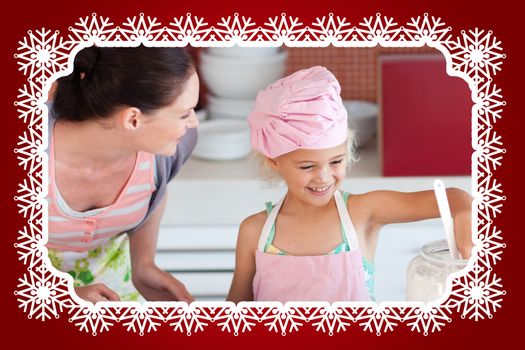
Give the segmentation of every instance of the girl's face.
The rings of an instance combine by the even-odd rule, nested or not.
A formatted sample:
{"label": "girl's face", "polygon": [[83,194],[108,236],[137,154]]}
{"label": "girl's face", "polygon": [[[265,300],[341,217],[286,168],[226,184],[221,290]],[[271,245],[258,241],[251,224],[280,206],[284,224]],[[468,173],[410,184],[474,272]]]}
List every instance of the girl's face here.
{"label": "girl's face", "polygon": [[347,147],[346,142],[338,146],[325,149],[300,149],[278,157],[270,161],[273,169],[279,173],[286,183],[289,191],[297,198],[305,203],[316,206],[322,206],[328,203],[344,179],[346,174],[347,156]]}
{"label": "girl's face", "polygon": [[197,74],[193,73],[187,81],[182,93],[176,98],[172,104],[157,110],[151,114],[142,118],[143,125],[142,134],[144,137],[142,144],[142,149],[147,152],[169,156],[175,154],[177,146],[189,128],[196,128],[199,124],[194,109],[197,104],[199,95],[199,80]]}

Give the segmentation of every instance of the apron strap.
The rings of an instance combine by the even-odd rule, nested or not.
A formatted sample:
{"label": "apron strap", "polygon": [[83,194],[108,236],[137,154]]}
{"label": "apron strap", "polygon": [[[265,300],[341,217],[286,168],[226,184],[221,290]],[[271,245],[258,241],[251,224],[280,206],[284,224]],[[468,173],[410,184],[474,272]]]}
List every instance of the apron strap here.
{"label": "apron strap", "polygon": [[[346,236],[346,241],[348,242],[351,251],[359,251],[359,245],[356,232],[350,218],[346,204],[339,190],[334,194],[336,205],[340,219],[344,228],[343,232]],[[263,252],[265,251],[265,246],[278,213],[285,197],[284,197],[273,207],[266,220],[261,233],[258,244],[258,249]]]}
{"label": "apron strap", "polygon": [[264,253],[267,240],[271,232],[272,227],[276,219],[278,213],[283,202],[285,197],[284,197],[276,204],[268,215],[262,230],[259,240],[258,244],[258,248],[262,253],[263,251]]}
{"label": "apron strap", "polygon": [[350,216],[348,212],[347,206],[340,191],[336,191],[335,198],[336,204],[340,219],[344,228],[343,232],[346,235],[346,239],[350,247],[350,251],[359,251],[359,245],[356,232],[351,220]]}

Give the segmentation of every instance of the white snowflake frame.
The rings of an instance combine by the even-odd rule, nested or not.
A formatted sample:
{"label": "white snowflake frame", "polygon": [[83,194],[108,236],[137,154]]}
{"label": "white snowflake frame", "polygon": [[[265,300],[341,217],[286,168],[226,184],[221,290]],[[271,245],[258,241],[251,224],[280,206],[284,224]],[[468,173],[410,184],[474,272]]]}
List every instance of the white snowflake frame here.
{"label": "white snowflake frame", "polygon": [[[493,269],[502,258],[503,242],[501,232],[492,222],[500,214],[505,197],[500,183],[493,173],[500,165],[505,149],[493,126],[501,117],[504,101],[500,90],[493,82],[493,77],[500,71],[504,57],[500,43],[491,31],[475,30],[462,31],[458,37],[453,37],[451,28],[445,26],[441,19],[425,15],[415,17],[403,26],[379,14],[368,17],[353,26],[345,18],[331,14],[316,18],[310,26],[285,14],[271,18],[261,25],[237,14],[222,18],[212,27],[203,19],[189,14],[174,18],[166,27],[156,19],[142,14],[129,18],[120,26],[115,26],[109,19],[94,14],[81,19],[70,28],[66,38],[48,28],[31,32],[19,42],[18,52],[14,56],[27,81],[20,90],[15,104],[19,117],[26,125],[15,150],[20,166],[27,172],[14,199],[26,224],[19,231],[15,246],[21,263],[27,268],[14,293],[21,309],[31,318],[42,320],[65,317],[80,330],[94,334],[111,330],[118,323],[129,331],[144,334],[165,327],[190,335],[212,325],[230,333],[249,332],[260,322],[271,332],[286,334],[307,327],[330,334],[345,331],[352,326],[378,335],[392,331],[399,326],[425,334],[442,330],[455,314],[474,321],[491,317],[501,305],[505,290]],[[93,44],[100,46],[196,46],[238,46],[341,47],[421,47],[425,45],[435,48],[445,55],[447,74],[465,79],[472,92],[472,192],[474,196],[473,214],[477,219],[473,224],[475,247],[467,269],[449,277],[448,290],[440,300],[429,304],[409,302],[353,303],[268,303],[244,302],[237,305],[229,302],[202,303],[158,302],[134,303],[126,302],[89,304],[75,296],[71,277],[54,269],[47,258],[47,191],[48,185],[47,138],[47,109],[44,104],[52,81],[71,72],[73,58],[80,49]]]}

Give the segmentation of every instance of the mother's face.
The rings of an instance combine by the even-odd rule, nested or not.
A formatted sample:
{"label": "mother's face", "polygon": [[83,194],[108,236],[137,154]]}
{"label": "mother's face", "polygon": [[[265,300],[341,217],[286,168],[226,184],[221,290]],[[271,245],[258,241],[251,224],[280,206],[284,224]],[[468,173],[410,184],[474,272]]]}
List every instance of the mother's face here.
{"label": "mother's face", "polygon": [[199,78],[195,71],[188,79],[182,93],[169,105],[159,109],[143,118],[143,136],[142,149],[147,152],[169,156],[175,154],[177,146],[180,141],[189,128],[196,128],[199,124],[194,109],[197,104],[199,96]]}

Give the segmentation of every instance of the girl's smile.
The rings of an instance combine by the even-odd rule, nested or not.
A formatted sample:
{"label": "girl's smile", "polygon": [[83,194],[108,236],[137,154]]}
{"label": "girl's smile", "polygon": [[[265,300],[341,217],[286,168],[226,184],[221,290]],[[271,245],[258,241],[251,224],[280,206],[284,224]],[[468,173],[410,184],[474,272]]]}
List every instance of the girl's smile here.
{"label": "girl's smile", "polygon": [[345,177],[346,173],[347,144],[345,142],[338,146],[325,149],[300,149],[269,160],[273,169],[279,173],[286,183],[290,195],[298,199],[302,203],[315,206],[323,206],[327,204]]}
{"label": "girl's smile", "polygon": [[320,187],[307,187],[307,190],[311,191],[312,193],[313,194],[317,196],[322,196],[327,194],[331,191],[329,191],[332,187],[332,185],[328,185],[330,186]]}

